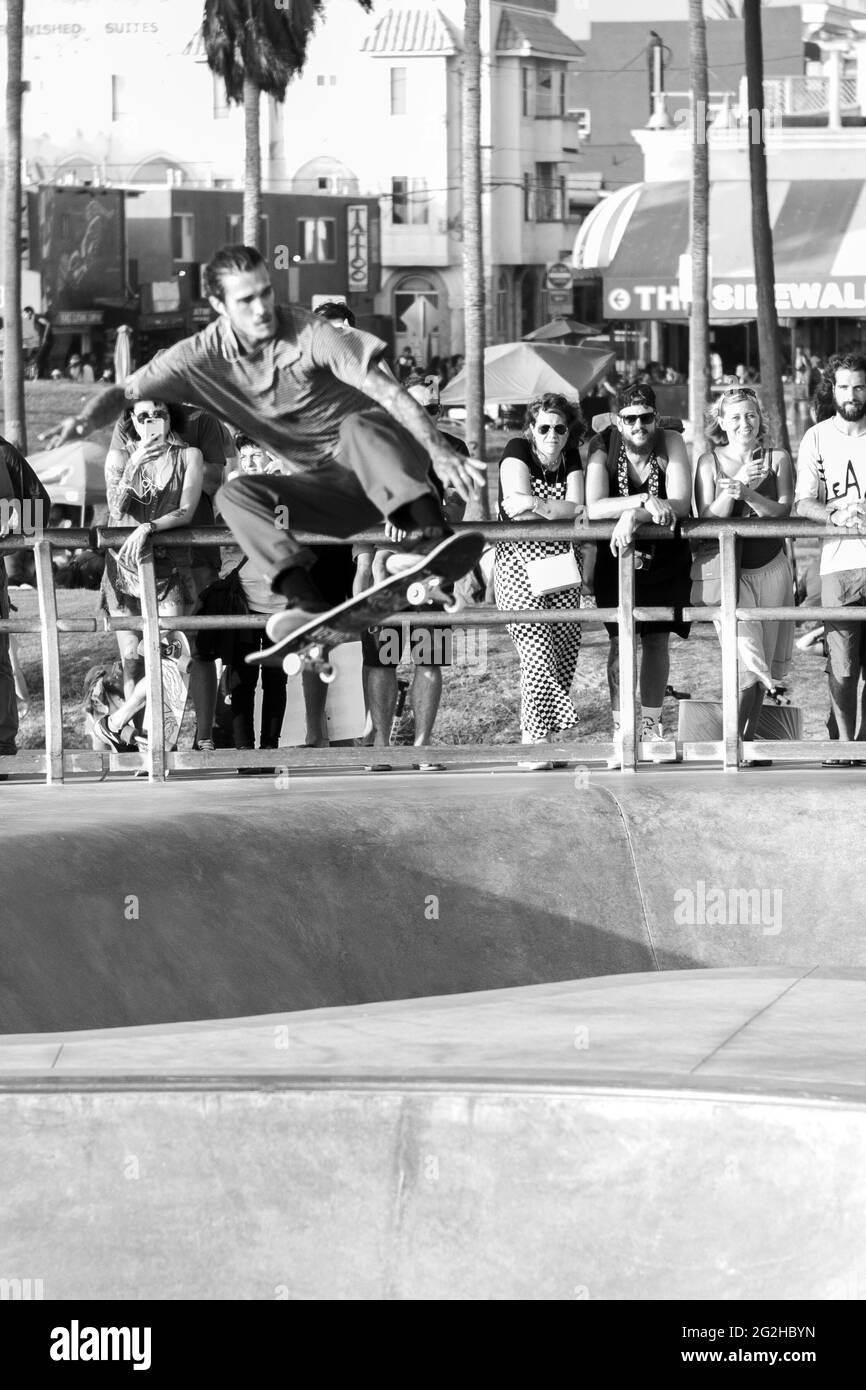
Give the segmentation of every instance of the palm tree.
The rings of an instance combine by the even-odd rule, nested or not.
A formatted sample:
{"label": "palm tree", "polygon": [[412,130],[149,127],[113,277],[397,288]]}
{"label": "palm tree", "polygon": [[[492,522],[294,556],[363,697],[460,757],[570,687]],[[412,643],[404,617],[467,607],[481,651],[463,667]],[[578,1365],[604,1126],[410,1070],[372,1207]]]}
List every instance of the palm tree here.
{"label": "palm tree", "polygon": [[[244,106],[245,150],[243,226],[243,243],[254,247],[259,245],[261,206],[260,94],[264,93],[282,103],[290,80],[301,73],[306,62],[308,43],[324,9],[324,0],[205,0],[202,34],[209,68],[224,81],[228,100]],[[372,9],[372,0],[357,0],[366,11]]]}
{"label": "palm tree", "polygon": [[[462,99],[462,158],[463,256],[466,393],[466,442],[472,457],[485,460],[484,385],[485,310],[485,286],[482,231],[481,160],[481,75],[480,0],[464,0],[464,41]],[[489,504],[485,490],[472,505],[472,520],[489,519]]]}
{"label": "palm tree", "polygon": [[4,412],[4,436],[24,453],[27,449],[21,333],[21,139],[22,105],[23,0],[7,0],[7,60],[5,168],[3,216],[3,279],[5,287]]}
{"label": "palm tree", "polygon": [[[762,401],[771,438],[779,447],[790,449],[782,381],[782,357],[775,297],[774,252],[768,202],[766,148],[764,141],[763,119],[758,119],[755,130],[749,125],[749,160],[754,264],[757,293],[757,332]],[[748,110],[762,114],[764,110],[762,25],[759,0],[744,0],[743,7]]]}
{"label": "palm tree", "polygon": [[709,391],[709,293],[708,270],[709,214],[709,148],[706,136],[706,115],[708,108],[708,81],[705,20],[702,0],[689,0],[689,52],[692,113],[692,174],[690,186],[690,230],[692,294],[690,317],[689,415],[693,423],[693,456],[696,461],[704,449],[704,413]]}

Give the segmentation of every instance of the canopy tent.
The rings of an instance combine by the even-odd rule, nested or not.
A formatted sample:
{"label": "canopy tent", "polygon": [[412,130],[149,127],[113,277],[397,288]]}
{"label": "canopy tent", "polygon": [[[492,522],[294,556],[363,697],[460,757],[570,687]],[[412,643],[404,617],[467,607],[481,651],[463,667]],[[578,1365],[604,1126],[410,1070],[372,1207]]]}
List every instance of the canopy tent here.
{"label": "canopy tent", "polygon": [[71,442],[58,448],[28,455],[28,461],[47,490],[53,504],[71,505],[83,508],[87,505],[98,505],[106,502],[104,466],[106,450],[87,438]]}
{"label": "canopy tent", "polygon": [[[585,275],[595,270],[603,276],[605,315],[610,319],[685,320],[689,307],[683,296],[689,277],[689,186],[687,181],[633,184],[600,203],[582,224],[574,244],[573,267]],[[767,188],[774,243],[777,312],[783,317],[866,317],[866,184],[861,179],[771,180]],[[710,318],[716,322],[742,321],[756,316],[756,292],[752,246],[749,184],[743,180],[714,181],[710,191]]]}
{"label": "canopy tent", "polygon": [[559,316],[555,318],[548,323],[523,336],[523,341],[532,342],[539,342],[554,341],[568,337],[590,336],[597,332],[594,328],[577,320]]}
{"label": "canopy tent", "polygon": [[[544,392],[557,392],[571,397],[587,395],[602,380],[614,362],[614,351],[607,349],[546,345],[519,342],[497,345],[485,349],[484,384],[486,405],[525,404]],[[464,367],[440,394],[442,406],[463,405],[466,398],[466,372]]]}

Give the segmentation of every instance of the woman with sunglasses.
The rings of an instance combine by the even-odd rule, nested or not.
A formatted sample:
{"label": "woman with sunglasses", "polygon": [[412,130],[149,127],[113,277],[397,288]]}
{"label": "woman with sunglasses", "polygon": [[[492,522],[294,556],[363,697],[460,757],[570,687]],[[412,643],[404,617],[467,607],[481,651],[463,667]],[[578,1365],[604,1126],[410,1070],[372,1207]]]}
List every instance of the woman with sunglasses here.
{"label": "woman with sunglasses", "polygon": [[[714,520],[730,517],[749,519],[789,517],[795,496],[791,459],[786,450],[767,448],[763,414],[754,389],[741,385],[724,391],[708,409],[706,435],[713,447],[698,460],[695,488],[699,516]],[[753,621],[738,624],[739,678],[739,730],[743,740],[754,740],[765,694],[776,695],[776,687],[786,679],[792,660],[794,625],[788,622]],[[740,541],[738,607],[794,607],[793,576],[783,537]],[[692,603],[715,607],[721,600],[720,560],[716,542],[697,547],[692,566]],[[768,760],[750,760],[746,765],[768,765]]]}
{"label": "woman with sunglasses", "polygon": [[[203,461],[201,451],[186,444],[177,431],[171,407],[157,400],[138,400],[130,404],[120,421],[129,440],[125,447],[110,449],[106,458],[105,473],[110,526],[129,526],[131,532],[118,551],[108,549],[101,589],[101,606],[112,616],[141,615],[141,601],[137,567],[139,557],[152,542],[159,612],[161,616],[180,616],[190,613],[196,596],[192,573],[193,555],[189,549],[167,550],[152,541],[161,532],[190,524],[202,493]],[[94,733],[109,747],[122,751],[130,746],[120,737],[122,729],[145,704],[145,680],[136,680],[140,665],[138,646],[142,636],[137,631],[117,631],[127,701],[119,709],[96,723]]]}
{"label": "woman with sunglasses", "polygon": [[[517,522],[585,519],[583,471],[578,446],[584,422],[578,405],[557,394],[546,394],[529,403],[524,434],[507,442],[499,464],[499,520]],[[573,729],[579,719],[570,697],[581,641],[581,625],[572,622],[561,624],[509,624],[507,629],[520,657],[522,743],[545,744],[551,736]],[[580,568],[576,568],[574,585],[540,596],[533,591],[525,563],[551,556],[576,554],[569,542],[497,543],[494,564],[495,599],[499,609],[562,609],[580,607]],[[544,770],[552,765],[547,761],[520,763],[527,770]]]}
{"label": "woman with sunglasses", "polygon": [[[648,523],[670,530],[691,511],[691,471],[683,439],[677,431],[664,429],[658,417],[654,391],[647,383],[627,386],[618,397],[618,426],[590,441],[587,468],[587,506],[590,519],[617,522],[609,545],[599,543],[595,574],[596,601],[599,607],[616,607],[619,601],[618,553],[634,545],[637,526]],[[640,739],[654,760],[663,760],[662,706],[670,669],[669,640],[672,632],[687,638],[690,626],[677,617],[674,621],[640,622],[635,625],[641,646],[639,689],[641,708]],[[687,542],[678,539],[637,543],[635,561],[635,605],[683,608],[690,598],[690,552]],[[621,733],[618,624],[605,623],[610,639],[608,674],[615,744]]]}

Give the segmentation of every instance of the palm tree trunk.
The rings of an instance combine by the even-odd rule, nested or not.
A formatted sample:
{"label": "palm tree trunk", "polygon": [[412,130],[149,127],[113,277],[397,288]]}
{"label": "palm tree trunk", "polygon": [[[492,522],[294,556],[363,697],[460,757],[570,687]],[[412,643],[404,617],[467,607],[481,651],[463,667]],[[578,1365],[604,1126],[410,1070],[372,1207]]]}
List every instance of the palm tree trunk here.
{"label": "palm tree trunk", "polygon": [[258,87],[248,76],[244,78],[244,111],[245,157],[243,213],[243,239],[245,245],[259,248],[262,199],[261,178],[260,119],[260,93]]}
{"label": "palm tree trunk", "polygon": [[689,51],[692,110],[692,173],[690,187],[690,234],[692,297],[690,310],[689,415],[693,425],[693,458],[696,462],[705,448],[704,414],[709,392],[709,148],[706,135],[706,120],[708,105],[708,82],[705,21],[702,0],[689,0]]}
{"label": "palm tree trunk", "polygon": [[4,437],[23,452],[27,450],[21,331],[21,155],[23,12],[23,0],[7,0],[7,60],[5,169],[3,215],[3,279],[5,287],[4,316],[5,320],[4,387]]}
{"label": "palm tree trunk", "polygon": [[[462,185],[463,207],[463,256],[466,394],[466,441],[471,457],[485,460],[484,390],[485,294],[482,229],[481,155],[481,79],[480,0],[464,0],[464,58],[462,92]],[[489,502],[485,491],[466,511],[470,519],[489,519]]]}
{"label": "palm tree trunk", "polygon": [[758,114],[750,119],[749,136],[749,159],[754,263],[757,294],[757,326],[761,398],[771,440],[778,447],[790,449],[787,426],[782,379],[782,358],[775,298],[775,278],[773,241],[768,207],[767,168],[763,126],[764,97],[763,92],[764,70],[760,0],[744,0],[743,10],[748,102],[749,112]]}

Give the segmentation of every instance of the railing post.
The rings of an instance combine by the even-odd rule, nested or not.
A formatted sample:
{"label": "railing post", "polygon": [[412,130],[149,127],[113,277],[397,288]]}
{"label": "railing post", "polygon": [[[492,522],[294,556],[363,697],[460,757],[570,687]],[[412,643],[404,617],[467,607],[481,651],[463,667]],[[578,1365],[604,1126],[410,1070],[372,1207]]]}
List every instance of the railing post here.
{"label": "railing post", "polygon": [[634,772],[636,763],[636,643],[634,617],[635,581],[635,549],[634,544],[621,548],[618,555],[619,589],[618,617],[620,710],[622,745],[622,770]]}
{"label": "railing post", "polygon": [[143,624],[143,643],[147,699],[150,723],[146,763],[149,782],[163,781],[166,775],[164,707],[158,602],[152,549],[148,548],[138,561],[138,568]]}
{"label": "railing post", "polygon": [[52,564],[50,542],[43,537],[35,541],[34,552],[40,620],[40,633],[43,673],[45,721],[45,751],[46,785],[63,783],[63,743],[62,698],[57,603]]}
{"label": "railing post", "polygon": [[739,765],[739,712],[737,623],[736,612],[738,596],[737,538],[732,529],[720,535],[721,582],[722,714],[725,770],[736,770]]}

